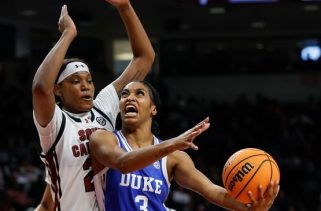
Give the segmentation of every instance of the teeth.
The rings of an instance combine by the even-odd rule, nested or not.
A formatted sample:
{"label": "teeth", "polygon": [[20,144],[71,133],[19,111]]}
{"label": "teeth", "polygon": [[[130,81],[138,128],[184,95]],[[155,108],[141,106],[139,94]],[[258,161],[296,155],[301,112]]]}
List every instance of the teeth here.
{"label": "teeth", "polygon": [[126,107],[126,112],[136,112],[136,108],[134,106],[130,105]]}

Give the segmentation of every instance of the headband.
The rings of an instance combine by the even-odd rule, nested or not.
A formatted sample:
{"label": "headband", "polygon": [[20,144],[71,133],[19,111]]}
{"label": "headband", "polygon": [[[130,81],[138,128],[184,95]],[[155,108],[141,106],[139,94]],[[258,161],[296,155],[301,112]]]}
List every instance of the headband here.
{"label": "headband", "polygon": [[84,72],[89,72],[89,68],[88,67],[85,63],[81,62],[72,62],[68,64],[67,63],[66,67],[61,73],[57,81],[57,85],[69,76],[77,72],[86,71]]}

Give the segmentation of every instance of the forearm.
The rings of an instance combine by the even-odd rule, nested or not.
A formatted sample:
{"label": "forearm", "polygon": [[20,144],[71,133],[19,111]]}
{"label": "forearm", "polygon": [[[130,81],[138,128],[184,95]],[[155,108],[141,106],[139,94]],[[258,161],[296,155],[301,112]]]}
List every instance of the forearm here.
{"label": "forearm", "polygon": [[178,150],[178,146],[173,143],[174,142],[168,141],[166,141],[159,144],[141,148],[127,153],[123,153],[118,159],[117,165],[117,169],[121,171],[122,173],[126,173],[141,169],[151,164],[165,156],[177,150]]}
{"label": "forearm", "polygon": [[50,209],[42,204],[41,202],[34,210],[35,211],[50,211]]}
{"label": "forearm", "polygon": [[39,67],[35,75],[33,83],[34,86],[39,86],[40,84],[42,88],[46,90],[52,90],[54,84],[65,56],[70,45],[75,36],[71,32],[65,31],[61,36],[57,43],[55,45],[50,51],[45,58]]}
{"label": "forearm", "polygon": [[224,208],[228,210],[241,211],[248,211],[248,207],[246,205],[239,202],[232,198],[227,192],[224,188],[217,185],[213,185],[213,186],[209,192],[205,194],[204,193],[204,198],[205,198],[212,203]]}
{"label": "forearm", "polygon": [[54,210],[54,206],[50,191],[50,186],[51,185],[47,184],[41,201],[37,207],[36,206],[35,211],[49,211]]}

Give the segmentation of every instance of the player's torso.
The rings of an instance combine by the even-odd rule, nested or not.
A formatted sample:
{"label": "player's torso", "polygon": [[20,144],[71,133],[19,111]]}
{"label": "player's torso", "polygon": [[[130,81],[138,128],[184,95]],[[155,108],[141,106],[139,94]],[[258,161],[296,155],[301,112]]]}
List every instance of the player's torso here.
{"label": "player's torso", "polygon": [[[169,184],[167,178],[166,161],[166,157],[158,161],[157,161],[141,170],[135,171],[127,174],[123,174],[120,172],[115,170],[109,169],[107,173],[106,181],[105,206],[107,211],[114,210],[146,210],[153,211],[166,210],[166,208],[163,204],[167,197],[169,192]],[[121,143],[121,147],[126,151],[132,151],[129,149]]]}
{"label": "player's torso", "polygon": [[81,118],[71,116],[71,115],[64,112],[66,118],[65,127],[60,139],[55,148],[55,153],[57,162],[55,170],[60,179],[56,183],[57,188],[61,191],[62,196],[60,200],[61,210],[96,210],[97,208],[93,180],[93,173],[89,145],[89,137],[95,130],[100,129],[113,130],[112,126],[108,120],[97,112],[93,110],[85,116]]}

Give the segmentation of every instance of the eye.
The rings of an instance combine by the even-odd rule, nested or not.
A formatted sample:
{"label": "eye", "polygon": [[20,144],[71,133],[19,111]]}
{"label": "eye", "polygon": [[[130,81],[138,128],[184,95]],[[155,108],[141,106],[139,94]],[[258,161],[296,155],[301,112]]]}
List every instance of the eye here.
{"label": "eye", "polygon": [[92,85],[93,81],[92,79],[88,79],[87,81],[90,85],[91,83]]}
{"label": "eye", "polygon": [[128,92],[126,91],[122,91],[120,95],[123,99],[124,98],[128,96]]}
{"label": "eye", "polygon": [[74,79],[73,81],[72,79],[72,84],[76,84],[80,83],[80,80],[76,79]]}
{"label": "eye", "polygon": [[142,90],[138,90],[136,94],[142,96],[146,95],[144,94],[146,93]]}

